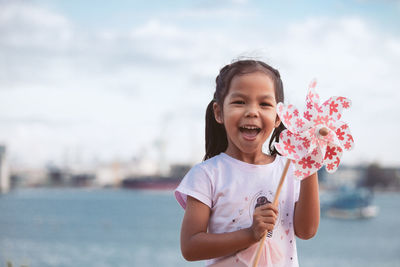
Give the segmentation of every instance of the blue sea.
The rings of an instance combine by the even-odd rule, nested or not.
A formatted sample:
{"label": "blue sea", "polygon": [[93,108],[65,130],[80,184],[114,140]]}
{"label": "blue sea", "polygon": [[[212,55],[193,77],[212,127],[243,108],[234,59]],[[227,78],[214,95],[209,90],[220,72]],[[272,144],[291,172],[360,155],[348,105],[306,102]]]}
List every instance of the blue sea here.
{"label": "blue sea", "polygon": [[[101,267],[164,266],[204,266],[203,262],[186,262],[180,254],[179,241],[179,232],[183,211],[175,200],[171,191],[141,191],[117,189],[19,189],[0,196],[0,266],[6,266],[7,261],[12,262],[14,267],[24,265],[31,267],[68,267],[91,266]],[[317,236],[307,241],[297,240],[300,266],[346,267],[393,266],[400,266],[400,194],[390,193],[375,194],[375,202],[380,208],[379,214],[376,218],[365,220],[345,220],[322,218]]]}

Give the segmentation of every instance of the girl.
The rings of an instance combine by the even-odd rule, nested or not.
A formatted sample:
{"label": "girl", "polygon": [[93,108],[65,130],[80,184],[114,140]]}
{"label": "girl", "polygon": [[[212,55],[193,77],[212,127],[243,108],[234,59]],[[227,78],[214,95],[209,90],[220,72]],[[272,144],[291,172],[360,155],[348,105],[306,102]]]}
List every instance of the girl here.
{"label": "girl", "polygon": [[[184,259],[191,261],[207,259],[206,266],[250,266],[260,239],[266,231],[273,232],[272,237],[267,237],[269,243],[265,245],[265,251],[259,262],[259,266],[298,266],[295,238],[308,239],[316,234],[319,223],[319,202],[317,173],[299,182],[293,178],[293,168],[289,169],[279,200],[278,206],[274,207],[269,200],[273,199],[286,159],[280,156],[273,145],[279,138],[280,132],[285,129],[276,112],[276,104],[284,101],[283,87],[279,72],[263,62],[252,60],[240,60],[223,67],[216,79],[216,90],[206,112],[206,153],[203,162],[194,166],[186,175],[175,192],[175,197],[185,210],[181,231],[181,248]],[[270,136],[269,154],[263,153],[263,145]]]}

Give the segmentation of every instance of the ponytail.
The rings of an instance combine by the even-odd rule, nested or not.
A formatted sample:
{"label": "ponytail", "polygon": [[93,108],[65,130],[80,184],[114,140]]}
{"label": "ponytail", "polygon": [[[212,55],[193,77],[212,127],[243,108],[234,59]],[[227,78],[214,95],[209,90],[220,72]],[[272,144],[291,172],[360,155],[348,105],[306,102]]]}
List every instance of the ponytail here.
{"label": "ponytail", "polygon": [[[284,95],[283,84],[280,75],[279,71],[275,69],[264,63],[271,70],[275,77],[274,81],[275,93],[276,102],[279,103],[280,102],[284,102]],[[286,128],[282,122],[283,121],[281,121],[278,127],[275,128],[273,132],[269,141],[269,145],[268,146],[271,157],[272,156],[277,155],[275,154],[281,155],[276,149],[274,145],[275,142],[279,142],[280,135],[282,131],[286,129]]]}
{"label": "ponytail", "polygon": [[275,128],[272,134],[270,139],[268,148],[269,148],[270,153],[272,156],[277,155],[275,154],[281,155],[276,149],[274,145],[275,142],[279,142],[280,135],[282,131],[286,129],[286,128],[282,122],[281,122],[277,128]]}
{"label": "ponytail", "polygon": [[213,105],[215,102],[215,100],[212,100],[207,107],[206,114],[205,140],[206,153],[203,160],[206,160],[219,154],[227,149],[228,144],[226,131],[223,124],[218,123],[215,118],[214,114]]}

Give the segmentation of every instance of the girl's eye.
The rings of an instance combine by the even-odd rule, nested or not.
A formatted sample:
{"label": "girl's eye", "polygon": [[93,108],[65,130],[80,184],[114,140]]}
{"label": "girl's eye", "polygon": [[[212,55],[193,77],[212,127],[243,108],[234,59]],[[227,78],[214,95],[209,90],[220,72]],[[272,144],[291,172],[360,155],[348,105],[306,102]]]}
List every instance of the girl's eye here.
{"label": "girl's eye", "polygon": [[231,102],[234,104],[244,104],[244,101],[240,100],[236,100],[236,101]]}
{"label": "girl's eye", "polygon": [[271,104],[266,102],[262,102],[260,105],[264,107],[268,107],[273,106]]}

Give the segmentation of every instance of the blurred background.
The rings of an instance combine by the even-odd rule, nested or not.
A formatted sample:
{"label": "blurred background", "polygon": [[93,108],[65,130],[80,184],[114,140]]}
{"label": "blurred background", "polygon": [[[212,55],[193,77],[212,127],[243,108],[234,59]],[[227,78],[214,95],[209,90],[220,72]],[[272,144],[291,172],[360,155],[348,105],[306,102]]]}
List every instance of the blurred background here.
{"label": "blurred background", "polygon": [[206,107],[213,95],[216,75],[223,66],[239,58],[253,58],[265,61],[280,71],[285,89],[285,101],[302,108],[309,83],[315,77],[318,82],[317,89],[322,101],[335,94],[352,99],[352,109],[343,113],[343,120],[350,124],[356,145],[354,150],[343,155],[340,169],[331,176],[320,170],[321,198],[323,217],[318,235],[310,241],[298,241],[300,266],[400,266],[400,218],[396,211],[400,206],[400,141],[398,137],[400,106],[400,74],[400,0],[288,1],[217,0],[213,1],[154,1],[0,0],[0,267],[8,263],[18,266],[200,266],[204,263],[187,263],[181,258],[179,246],[179,230],[183,212],[174,199],[172,191],[191,166],[201,161],[204,154],[204,119]]}

